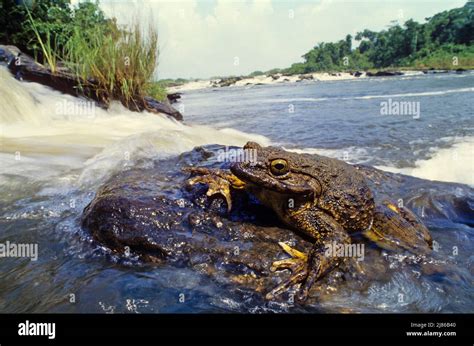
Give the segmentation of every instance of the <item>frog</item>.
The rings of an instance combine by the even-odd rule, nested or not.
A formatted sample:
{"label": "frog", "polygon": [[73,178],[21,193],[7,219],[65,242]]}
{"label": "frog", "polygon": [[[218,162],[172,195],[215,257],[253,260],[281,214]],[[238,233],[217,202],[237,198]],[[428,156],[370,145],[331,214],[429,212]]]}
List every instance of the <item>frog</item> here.
{"label": "frog", "polygon": [[281,222],[290,230],[296,232],[309,239],[313,244],[309,253],[304,253],[283,242],[278,243],[289,258],[274,261],[269,271],[290,270],[291,275],[265,295],[267,299],[273,299],[294,287],[298,288],[295,296],[301,301],[306,300],[313,284],[346,261],[347,257],[330,255],[329,248],[333,245],[341,246],[350,245],[354,236],[360,234],[381,248],[394,251],[398,249],[425,254],[432,250],[432,238],[426,226],[406,207],[397,205],[388,200],[376,203],[374,196],[363,174],[354,166],[340,160],[319,155],[295,153],[273,146],[264,147],[255,142],[249,142],[243,147],[243,151],[253,151],[252,160],[241,160],[230,165],[230,170],[191,167],[187,170],[192,174],[188,181],[189,187],[202,182],[208,185],[207,196],[218,194],[225,198],[229,211],[232,207],[231,194],[232,189],[244,190],[257,198],[259,202],[273,211]]}

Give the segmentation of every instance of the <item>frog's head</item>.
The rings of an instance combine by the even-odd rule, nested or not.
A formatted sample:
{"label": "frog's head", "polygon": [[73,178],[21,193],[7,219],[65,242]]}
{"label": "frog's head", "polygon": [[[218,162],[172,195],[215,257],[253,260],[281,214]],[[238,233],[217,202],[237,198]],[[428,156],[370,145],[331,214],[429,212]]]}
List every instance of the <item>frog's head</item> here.
{"label": "frog's head", "polygon": [[234,163],[231,167],[232,173],[248,184],[255,190],[271,192],[275,192],[279,194],[302,197],[307,196],[313,199],[318,197],[321,193],[321,186],[317,179],[306,172],[311,163],[306,161],[304,156],[287,152],[282,149],[274,147],[262,147],[258,144],[253,142],[249,142],[243,147],[247,157],[251,157],[253,159]]}

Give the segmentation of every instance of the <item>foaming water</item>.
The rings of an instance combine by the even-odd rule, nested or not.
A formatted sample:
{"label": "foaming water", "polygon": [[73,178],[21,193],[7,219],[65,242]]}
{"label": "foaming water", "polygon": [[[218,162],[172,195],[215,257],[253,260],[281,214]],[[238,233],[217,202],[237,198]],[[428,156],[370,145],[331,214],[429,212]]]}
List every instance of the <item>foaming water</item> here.
{"label": "foaming water", "polygon": [[[421,77],[414,81],[417,91],[396,79],[308,84],[286,86],[256,87],[251,90],[225,89],[184,95],[187,125],[156,114],[131,112],[116,103],[108,111],[95,107],[93,114],[72,114],[59,106],[65,104],[81,109],[82,101],[37,84],[15,81],[5,69],[0,69],[0,243],[7,241],[39,244],[38,262],[11,258],[1,260],[0,312],[177,312],[242,311],[259,312],[288,311],[277,303],[267,307],[229,292],[228,288],[190,268],[160,267],[147,268],[139,264],[118,263],[108,249],[95,243],[79,226],[82,212],[104,180],[119,171],[156,164],[158,159],[174,156],[203,144],[241,145],[250,139],[269,146],[269,138],[293,151],[335,157],[353,163],[365,163],[431,179],[472,182],[472,145],[472,119],[465,115],[473,106],[466,91],[424,96],[421,120],[379,117],[379,101],[361,97],[376,95],[420,94],[436,80],[441,81],[436,92],[470,88],[469,81],[473,77]],[[456,282],[418,282],[409,266],[385,281],[375,280],[366,291],[348,289],[331,295],[325,306],[330,311],[378,312],[383,311],[472,311],[472,289]],[[466,223],[445,225],[433,218],[431,222],[434,237],[446,253],[453,243],[460,247],[459,268],[464,279],[472,260],[467,254],[472,253],[471,231]],[[347,101],[314,103],[294,102],[295,113],[289,113],[285,103],[271,104],[263,100],[289,96],[305,98],[353,97]],[[462,197],[459,209],[446,211],[460,214],[460,220],[469,219],[469,199]],[[457,87],[444,85],[452,78],[466,83]],[[75,305],[64,300],[73,291],[78,297]],[[178,303],[176,297],[184,291],[188,304]],[[401,306],[396,298],[401,291],[408,299]],[[166,186],[171,188],[174,182],[168,180]],[[449,135],[452,140],[438,140]],[[437,208],[444,207],[435,200]],[[368,94],[363,94],[374,84]]]}
{"label": "foaming water", "polygon": [[[374,167],[388,172],[404,174],[424,179],[448,182],[452,182],[466,184],[474,186],[474,137],[469,137],[449,138],[443,138],[443,142],[452,142],[451,146],[447,148],[432,147],[430,158],[415,161],[414,167],[405,167],[401,168],[390,165],[377,165]],[[367,163],[370,159],[371,154],[365,148],[349,147],[341,149],[307,148],[297,149],[286,149],[289,151],[304,154],[314,154],[326,156],[342,160],[355,164],[362,164]]]}
{"label": "foaming water", "polygon": [[[229,145],[242,145],[249,140],[254,140],[266,145],[270,142],[265,136],[248,134],[240,131],[226,128],[217,130],[208,126],[196,125],[192,126],[181,123],[164,116],[146,112],[141,113],[131,112],[118,103],[113,104],[108,111],[94,106],[92,114],[88,109],[81,114],[80,110],[84,107],[85,101],[52,90],[36,83],[26,83],[15,80],[6,69],[0,68],[0,107],[1,137],[2,144],[0,156],[1,174],[16,174],[26,176],[32,179],[45,177],[49,168],[50,176],[55,176],[58,171],[81,168],[83,164],[86,170],[81,173],[82,181],[92,171],[100,172],[102,178],[119,167],[132,164],[140,159],[165,157],[190,150],[196,146],[214,143]],[[80,111],[72,115],[67,109],[75,109]],[[35,174],[35,168],[43,174]]]}
{"label": "foaming water", "polygon": [[383,95],[370,95],[349,97],[315,98],[311,98],[307,97],[303,98],[287,98],[271,99],[265,100],[265,102],[278,103],[303,102],[312,102],[345,100],[359,100],[382,99],[392,98],[411,97],[417,97],[430,96],[445,95],[455,93],[467,93],[474,92],[474,88],[456,88],[458,89],[453,89],[438,91],[427,92],[407,93],[403,93]]}
{"label": "foaming water", "polygon": [[384,166],[379,166],[376,168],[395,173],[400,173],[430,180],[462,183],[474,186],[474,137],[456,138],[455,144],[448,148],[439,149],[435,150],[432,157],[426,160],[419,160],[415,162],[415,167],[411,168],[399,168]]}
{"label": "foaming water", "polygon": [[[460,148],[457,141],[474,136],[473,110],[474,106],[474,73],[468,71],[461,74],[454,73],[378,78],[367,78],[343,81],[317,82],[305,82],[293,84],[278,84],[270,86],[256,86],[251,89],[233,88],[185,92],[182,100],[188,113],[188,120],[200,124],[213,124],[217,127],[230,126],[243,131],[257,132],[270,138],[275,143],[295,152],[324,155],[344,160],[350,163],[361,163],[424,178],[472,184],[472,167],[468,155],[472,149],[469,142]],[[419,115],[382,114],[381,101],[391,100],[417,102]],[[458,154],[459,160],[451,163],[449,151],[451,147],[454,159]],[[215,115],[223,113],[227,114],[225,118]]]}

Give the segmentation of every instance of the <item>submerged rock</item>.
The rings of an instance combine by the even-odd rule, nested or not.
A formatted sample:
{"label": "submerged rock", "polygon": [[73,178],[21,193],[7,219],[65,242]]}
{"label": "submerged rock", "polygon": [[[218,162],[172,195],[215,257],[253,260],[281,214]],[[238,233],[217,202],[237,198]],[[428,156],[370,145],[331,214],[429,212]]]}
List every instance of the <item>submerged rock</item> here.
{"label": "submerged rock", "polygon": [[[100,188],[92,202],[85,208],[82,219],[82,226],[93,235],[94,239],[122,257],[137,257],[141,261],[187,267],[209,276],[212,280],[228,286],[229,290],[242,289],[248,290],[262,296],[291,274],[287,271],[270,272],[272,261],[288,257],[277,243],[284,242],[305,253],[311,248],[312,242],[299,233],[287,229],[278,221],[273,212],[260,205],[257,200],[243,192],[233,191],[233,210],[228,214],[223,198],[207,199],[205,186],[187,191],[185,181],[190,176],[181,169],[190,166],[199,166],[213,168],[227,168],[228,164],[216,161],[220,146],[206,146],[170,159],[155,161],[151,168],[137,168],[122,172],[113,177]],[[433,182],[406,176],[388,173],[367,166],[356,166],[366,177],[376,199],[389,198],[410,208],[430,227],[438,225],[460,224],[472,227],[474,195],[473,189],[460,184]],[[382,254],[382,250],[367,244],[364,253],[365,261],[353,261],[328,275],[312,288],[308,300],[303,304],[313,304],[333,294],[337,287],[344,285],[357,289],[365,287],[374,280],[383,280],[397,271]],[[291,292],[283,297],[291,299]]]}

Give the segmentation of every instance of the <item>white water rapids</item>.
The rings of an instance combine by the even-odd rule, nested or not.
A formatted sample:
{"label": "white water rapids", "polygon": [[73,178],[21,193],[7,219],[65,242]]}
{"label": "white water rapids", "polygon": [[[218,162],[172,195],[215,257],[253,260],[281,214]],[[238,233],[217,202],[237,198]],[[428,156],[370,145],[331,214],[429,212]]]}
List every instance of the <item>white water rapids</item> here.
{"label": "white water rapids", "polygon": [[64,178],[68,171],[79,170],[79,183],[96,182],[125,165],[131,165],[139,159],[156,158],[174,155],[190,150],[196,146],[215,143],[240,146],[251,140],[267,145],[270,141],[263,136],[248,134],[232,129],[222,129],[218,130],[205,126],[190,126],[157,114],[131,112],[118,103],[113,104],[108,111],[95,107],[93,113],[87,111],[71,114],[70,109],[81,109],[85,104],[83,100],[57,92],[39,84],[16,81],[5,68],[0,68],[0,144],[0,174],[4,177],[21,176],[33,180]]}

